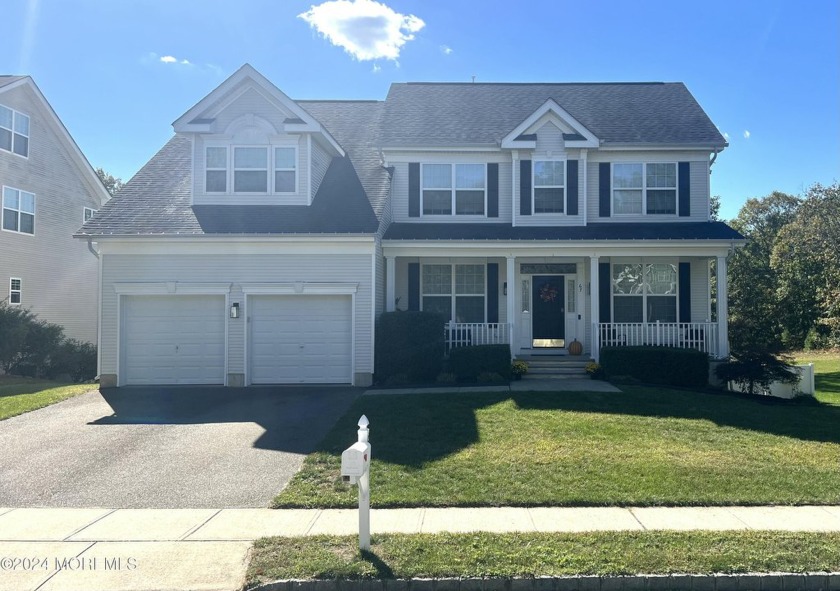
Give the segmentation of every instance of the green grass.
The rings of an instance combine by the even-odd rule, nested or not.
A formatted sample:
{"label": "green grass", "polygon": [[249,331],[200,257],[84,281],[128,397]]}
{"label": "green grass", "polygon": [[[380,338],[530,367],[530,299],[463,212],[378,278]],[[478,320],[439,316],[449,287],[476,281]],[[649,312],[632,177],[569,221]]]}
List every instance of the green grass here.
{"label": "green grass", "polygon": [[374,536],[370,553],[360,554],[356,537],[265,538],[256,542],[247,573],[248,585],[282,579],[388,578],[429,577],[486,577],[588,575],[659,574],[685,573],[810,572],[840,571],[840,534],[775,532],[599,532],[595,533],[556,534],[447,534],[383,535]]}
{"label": "green grass", "polygon": [[420,396],[369,396],[358,399],[273,503],[277,507],[356,507],[356,490],[339,482],[340,452],[356,439],[356,421],[363,412],[370,419],[372,444],[371,501],[374,507],[428,506],[635,505],[840,504],[840,406],[833,404],[836,387],[821,377],[821,401],[806,399],[791,402],[740,395],[626,386],[623,393],[432,394]]}
{"label": "green grass", "polygon": [[44,407],[83,393],[96,389],[97,385],[89,384],[74,384],[70,385],[49,381],[11,376],[1,376],[0,381],[0,420]]}

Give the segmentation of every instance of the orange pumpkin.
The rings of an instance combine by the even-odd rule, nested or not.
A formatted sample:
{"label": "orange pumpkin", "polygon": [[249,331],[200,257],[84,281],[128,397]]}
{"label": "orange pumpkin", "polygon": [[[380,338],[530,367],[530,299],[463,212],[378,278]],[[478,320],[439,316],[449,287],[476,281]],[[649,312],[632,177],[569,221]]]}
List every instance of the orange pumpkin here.
{"label": "orange pumpkin", "polygon": [[581,343],[575,339],[572,343],[570,343],[568,347],[568,351],[570,355],[574,355],[576,356],[582,353],[583,348]]}

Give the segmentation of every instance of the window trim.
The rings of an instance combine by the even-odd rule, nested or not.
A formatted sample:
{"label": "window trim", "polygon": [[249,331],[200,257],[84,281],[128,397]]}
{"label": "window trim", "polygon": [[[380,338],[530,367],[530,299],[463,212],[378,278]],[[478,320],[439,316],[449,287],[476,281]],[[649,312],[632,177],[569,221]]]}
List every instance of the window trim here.
{"label": "window trim", "polygon": [[[12,142],[9,150],[0,147],[0,151],[10,153],[23,158],[28,159],[30,151],[31,137],[31,117],[28,115],[4,104],[0,104],[4,108],[9,109],[12,113],[12,128],[10,129],[4,126],[0,125],[0,128],[8,130],[12,135]],[[27,142],[27,149],[25,155],[17,153],[14,149],[14,143],[15,135],[19,135],[26,138]],[[15,124],[18,115],[27,119],[27,127],[30,133],[24,134],[20,133],[15,130]]]}
{"label": "window trim", "polygon": [[[483,319],[479,324],[487,323],[487,305],[488,301],[487,286],[487,262],[458,261],[456,262],[442,262],[429,261],[425,262],[421,262],[419,294],[420,306],[420,310],[423,311],[423,302],[425,297],[434,297],[441,298],[448,297],[450,300],[450,314],[448,322],[457,322],[456,315],[456,300],[458,296],[467,297],[482,297],[484,302],[483,311]],[[424,294],[423,267],[427,266],[446,266],[450,267],[450,293],[446,294]],[[482,282],[483,293],[457,294],[457,266],[469,266],[467,265],[483,267],[484,273],[484,279]]]}
{"label": "window trim", "polygon": [[[9,305],[17,306],[22,305],[22,279],[18,277],[10,277],[9,284],[9,298],[8,296]],[[14,303],[12,295],[16,293],[18,296],[18,301]],[[13,289],[13,282],[18,281],[18,289]]]}
{"label": "window trim", "polygon": [[[98,210],[85,206],[83,208],[83,223],[87,222],[89,219],[93,217]],[[89,216],[88,212],[91,212]]]}
{"label": "window trim", "polygon": [[[5,185],[3,185],[0,195],[0,230],[11,233],[26,236],[35,236],[35,226],[37,210],[37,201],[36,194],[28,191]],[[26,212],[19,209],[5,208],[5,193],[7,189],[17,191],[20,193],[25,193],[32,196],[33,200],[33,212]],[[18,217],[18,230],[14,230],[6,229],[4,224],[5,218],[5,211],[8,210],[16,212]],[[20,231],[20,213],[33,216],[33,232],[24,232]]]}
{"label": "window trim", "polygon": [[[531,172],[531,210],[533,215],[538,216],[545,216],[568,215],[566,211],[567,169],[566,158],[542,158],[538,159],[534,158],[532,161]],[[563,175],[564,185],[541,185],[537,187],[536,182],[536,162],[563,162]],[[562,211],[556,212],[537,212],[535,200],[537,188],[563,188],[563,198],[561,202]]]}
{"label": "window trim", "polygon": [[[664,259],[658,258],[636,258],[619,262],[610,262],[610,316],[615,324],[625,324],[615,320],[615,297],[642,297],[642,324],[655,324],[658,322],[647,319],[648,313],[647,298],[651,296],[656,297],[670,297],[674,298],[676,323],[681,323],[679,315],[680,280],[679,275],[679,259]],[[649,285],[644,278],[646,265],[655,265],[658,264],[674,265],[676,269],[674,294],[657,294],[649,292]],[[618,265],[641,265],[643,276],[642,290],[640,294],[616,294],[613,268]],[[636,324],[634,321],[626,324]],[[663,324],[674,324],[667,322]]]}
{"label": "window trim", "polygon": [[[420,176],[419,180],[420,184],[420,216],[424,217],[446,219],[454,217],[462,219],[486,219],[488,207],[488,172],[487,162],[441,162],[436,161],[420,163]],[[456,185],[457,174],[456,170],[459,165],[481,165],[484,170],[483,205],[483,214],[457,214],[457,201],[456,197],[458,189]],[[428,214],[424,212],[424,194],[426,190],[435,191],[450,191],[451,196],[450,201],[450,214]],[[424,187],[424,167],[430,165],[446,165],[450,166],[451,184],[449,188]],[[460,190],[478,192],[480,189],[462,189]]]}
{"label": "window trim", "polygon": [[[679,166],[677,161],[620,161],[610,163],[610,192],[612,215],[619,217],[642,216],[661,217],[677,217],[679,214]],[[651,164],[666,164],[673,165],[675,170],[675,184],[673,188],[669,187],[647,187],[647,167]],[[615,183],[614,168],[616,164],[627,165],[642,165],[642,186],[630,188],[616,188]],[[648,190],[673,190],[675,195],[674,208],[674,213],[647,213]],[[617,213],[615,194],[616,190],[641,190],[642,194],[641,212],[637,213]]]}

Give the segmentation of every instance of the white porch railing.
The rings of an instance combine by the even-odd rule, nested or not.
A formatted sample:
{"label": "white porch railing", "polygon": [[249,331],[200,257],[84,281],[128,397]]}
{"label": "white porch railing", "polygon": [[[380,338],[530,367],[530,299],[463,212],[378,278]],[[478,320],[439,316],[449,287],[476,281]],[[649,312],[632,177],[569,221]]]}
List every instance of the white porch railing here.
{"label": "white porch railing", "polygon": [[680,323],[657,323],[602,323],[598,325],[598,342],[600,347],[611,346],[670,346],[680,348],[692,348],[707,353],[713,358],[718,358],[718,323],[702,322]]}
{"label": "white porch railing", "polygon": [[449,322],[445,327],[445,340],[447,350],[454,347],[476,345],[503,344],[510,344],[511,325],[507,323],[463,323]]}

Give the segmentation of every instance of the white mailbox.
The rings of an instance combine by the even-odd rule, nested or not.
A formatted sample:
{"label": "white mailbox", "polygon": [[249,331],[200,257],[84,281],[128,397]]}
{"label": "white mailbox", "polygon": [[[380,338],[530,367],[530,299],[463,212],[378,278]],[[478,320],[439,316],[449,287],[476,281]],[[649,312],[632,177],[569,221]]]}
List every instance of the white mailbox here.
{"label": "white mailbox", "polygon": [[369,444],[361,442],[356,442],[342,453],[341,462],[341,472],[342,480],[350,484],[357,484],[359,478],[365,475],[369,469],[370,457],[370,448]]}

